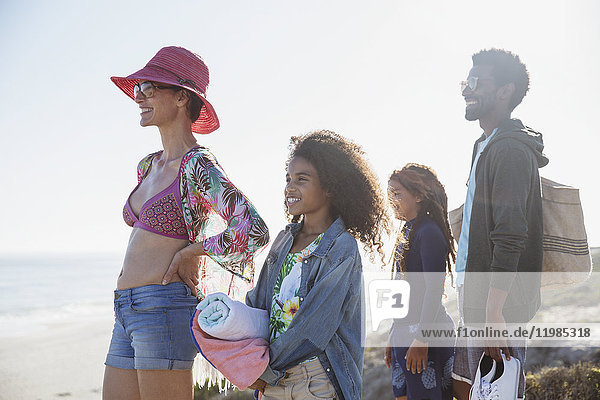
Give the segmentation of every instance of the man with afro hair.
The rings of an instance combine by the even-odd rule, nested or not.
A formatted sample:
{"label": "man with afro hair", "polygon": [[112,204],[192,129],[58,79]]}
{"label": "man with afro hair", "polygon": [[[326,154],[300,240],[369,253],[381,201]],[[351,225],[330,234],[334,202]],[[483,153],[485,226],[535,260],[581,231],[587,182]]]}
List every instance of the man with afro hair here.
{"label": "man with afro hair", "polygon": [[[512,111],[521,103],[529,88],[529,73],[517,55],[502,49],[481,50],[472,56],[473,65],[466,80],[461,84],[462,94],[466,102],[465,117],[468,121],[478,121],[483,133],[475,142],[456,260],[457,286],[459,301],[460,324],[483,327],[505,328],[507,324],[528,322],[534,316],[540,305],[540,274],[542,266],[542,241],[543,237],[541,192],[538,168],[545,166],[549,162],[542,152],[544,146],[541,134],[524,125],[520,120],[511,118]],[[525,341],[513,341],[500,338],[496,340],[475,341],[470,339],[456,344],[453,374],[455,396],[460,400],[468,399],[472,385],[475,392],[483,388],[476,378],[477,369],[485,353],[488,363],[499,370],[508,364],[502,359],[502,352],[508,361],[513,357],[521,362],[510,391],[515,391],[518,398],[523,398],[525,380],[523,370],[526,347]],[[485,398],[474,392],[473,398]],[[485,386],[490,391],[489,378]]]}

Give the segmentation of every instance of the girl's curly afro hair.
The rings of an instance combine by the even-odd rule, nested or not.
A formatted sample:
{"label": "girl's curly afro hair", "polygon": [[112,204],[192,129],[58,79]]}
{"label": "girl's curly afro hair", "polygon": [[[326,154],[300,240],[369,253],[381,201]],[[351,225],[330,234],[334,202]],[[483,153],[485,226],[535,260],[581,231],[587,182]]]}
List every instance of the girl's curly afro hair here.
{"label": "girl's curly afro hair", "polygon": [[[360,146],[345,138],[331,131],[321,130],[301,136],[291,137],[290,152],[286,165],[286,170],[292,158],[297,157],[302,157],[311,163],[317,171],[321,185],[331,196],[332,210],[334,217],[341,216],[349,233],[365,244],[365,248],[372,256],[375,250],[383,257],[382,233],[388,233],[390,220],[387,211],[387,204],[375,174],[371,169]],[[292,216],[288,214],[288,218],[293,222],[299,222],[301,216]]]}

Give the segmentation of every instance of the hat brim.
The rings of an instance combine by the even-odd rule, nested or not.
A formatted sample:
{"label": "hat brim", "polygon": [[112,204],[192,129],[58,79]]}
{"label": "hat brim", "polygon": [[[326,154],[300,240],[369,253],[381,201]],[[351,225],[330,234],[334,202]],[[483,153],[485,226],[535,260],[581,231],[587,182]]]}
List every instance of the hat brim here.
{"label": "hat brim", "polygon": [[199,134],[208,134],[219,128],[220,124],[215,111],[211,103],[206,99],[204,95],[195,88],[185,84],[181,84],[171,76],[158,69],[146,66],[142,69],[126,77],[118,77],[114,76],[109,79],[129,97],[134,100],[134,86],[141,80],[147,80],[171,85],[184,88],[199,96],[204,105],[201,109],[199,117],[192,124],[192,132]]}

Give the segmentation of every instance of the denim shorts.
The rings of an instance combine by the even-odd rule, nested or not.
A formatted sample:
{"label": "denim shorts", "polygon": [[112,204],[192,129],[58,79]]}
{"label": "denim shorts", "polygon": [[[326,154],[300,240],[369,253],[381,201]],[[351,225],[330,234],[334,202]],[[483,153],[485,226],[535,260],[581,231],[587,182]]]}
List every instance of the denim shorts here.
{"label": "denim shorts", "polygon": [[192,339],[190,328],[190,320],[199,301],[183,282],[175,282],[167,285],[151,285],[115,291],[114,309],[115,313],[115,322],[110,345],[105,365],[123,369],[162,370],[188,370],[192,368],[194,359],[198,351]]}

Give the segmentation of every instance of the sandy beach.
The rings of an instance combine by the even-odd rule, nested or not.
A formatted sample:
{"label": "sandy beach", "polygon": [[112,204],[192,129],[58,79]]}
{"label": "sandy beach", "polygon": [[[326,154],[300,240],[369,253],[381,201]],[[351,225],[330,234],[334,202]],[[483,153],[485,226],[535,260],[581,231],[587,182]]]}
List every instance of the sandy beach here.
{"label": "sandy beach", "polygon": [[100,399],[105,357],[112,331],[113,319],[112,293],[120,266],[122,254],[87,254],[25,256],[0,258],[0,270],[5,278],[1,284],[0,307],[0,399],[12,400],[89,399]]}
{"label": "sandy beach", "polygon": [[73,322],[51,324],[29,334],[18,337],[1,338],[0,343],[0,400],[41,400],[60,399],[95,400],[100,399],[104,366],[103,362],[108,345],[112,328],[112,317],[110,307],[105,315],[83,317]]}

